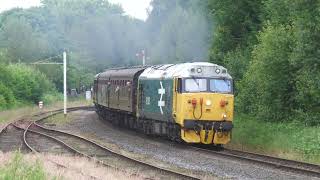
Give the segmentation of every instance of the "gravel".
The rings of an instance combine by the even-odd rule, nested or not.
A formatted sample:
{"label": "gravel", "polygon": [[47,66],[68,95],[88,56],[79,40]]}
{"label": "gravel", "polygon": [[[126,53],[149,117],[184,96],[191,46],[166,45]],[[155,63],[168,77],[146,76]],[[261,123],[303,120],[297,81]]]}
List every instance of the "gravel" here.
{"label": "gravel", "polygon": [[100,120],[96,113],[93,111],[78,111],[74,112],[70,112],[68,116],[72,117],[71,120],[64,124],[56,125],[55,128],[79,134],[88,138],[93,139],[102,144],[135,158],[157,164],[159,166],[172,168],[180,171],[196,173],[206,179],[218,178],[237,179],[318,179],[286,172],[255,164],[219,157],[213,154],[201,153],[200,151],[196,151],[189,146],[184,144],[178,144],[170,141],[148,136],[126,129],[116,127],[104,120]]}
{"label": "gravel", "polygon": [[13,150],[18,150],[23,153],[27,153],[31,151],[24,145],[22,137],[23,133],[23,131],[19,130],[12,126],[8,126],[0,135],[0,151],[5,152],[9,152]]}

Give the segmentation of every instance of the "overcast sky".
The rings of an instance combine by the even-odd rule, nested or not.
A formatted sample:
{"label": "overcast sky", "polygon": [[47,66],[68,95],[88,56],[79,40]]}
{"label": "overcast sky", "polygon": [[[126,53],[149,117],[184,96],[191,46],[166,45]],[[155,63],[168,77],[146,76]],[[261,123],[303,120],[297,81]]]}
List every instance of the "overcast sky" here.
{"label": "overcast sky", "polygon": [[[151,0],[109,0],[109,2],[114,3],[120,4],[123,8],[126,13],[127,14],[134,17],[145,20],[147,17],[146,9],[149,7],[149,4]],[[40,0],[0,0],[0,12],[6,10],[16,7],[29,8],[27,7],[35,6],[39,6],[40,4]]]}

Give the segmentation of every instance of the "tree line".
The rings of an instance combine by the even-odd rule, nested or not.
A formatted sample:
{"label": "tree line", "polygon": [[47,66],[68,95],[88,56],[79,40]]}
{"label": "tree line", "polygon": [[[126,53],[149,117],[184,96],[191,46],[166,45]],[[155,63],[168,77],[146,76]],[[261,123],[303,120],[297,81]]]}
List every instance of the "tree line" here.
{"label": "tree line", "polygon": [[236,97],[237,111],[241,113],[246,113],[256,116],[258,120],[275,121],[290,121],[295,120],[304,124],[313,125],[320,124],[320,50],[320,26],[319,1],[313,0],[309,1],[289,0],[278,1],[270,0],[254,0],[256,1],[244,0],[235,1],[229,0],[222,1],[216,0],[209,0],[208,7],[215,24],[212,44],[210,50],[210,61],[225,65],[230,71],[236,81]]}
{"label": "tree line", "polygon": [[[62,79],[62,65],[29,65],[32,63],[47,60],[51,62],[62,62],[61,54],[65,49],[68,54],[68,87],[80,89],[84,86],[88,88],[92,83],[94,75],[109,67],[130,66],[141,65],[141,60],[135,55],[145,49],[147,57],[147,64],[168,63],[199,60],[206,60],[208,56],[208,50],[210,43],[210,27],[205,13],[206,5],[199,0],[193,1],[189,0],[185,1],[155,0],[151,2],[152,8],[149,12],[149,17],[145,22],[126,15],[121,7],[110,3],[106,0],[41,0],[42,6],[25,9],[16,8],[0,13],[0,62],[2,66],[10,66],[18,63],[20,67],[25,66],[45,75],[48,80],[54,84],[54,89],[61,92],[63,87]],[[7,79],[2,79],[3,84],[9,89],[16,88],[6,84]],[[40,94],[38,99],[45,94]],[[20,100],[20,95],[15,97]],[[41,80],[36,82],[41,84]]]}

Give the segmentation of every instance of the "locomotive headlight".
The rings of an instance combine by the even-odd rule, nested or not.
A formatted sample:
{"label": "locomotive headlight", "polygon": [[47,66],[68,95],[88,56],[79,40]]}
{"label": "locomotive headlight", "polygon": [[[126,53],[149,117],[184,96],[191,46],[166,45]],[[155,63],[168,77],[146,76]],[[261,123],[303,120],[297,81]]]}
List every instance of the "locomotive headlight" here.
{"label": "locomotive headlight", "polygon": [[200,73],[202,72],[202,69],[201,68],[197,68],[197,72]]}
{"label": "locomotive headlight", "polygon": [[218,75],[219,74],[221,70],[220,69],[216,69],[215,71]]}
{"label": "locomotive headlight", "polygon": [[223,113],[222,116],[224,119],[227,117],[226,113]]}
{"label": "locomotive headlight", "polygon": [[206,105],[209,106],[213,103],[209,100],[206,100]]}

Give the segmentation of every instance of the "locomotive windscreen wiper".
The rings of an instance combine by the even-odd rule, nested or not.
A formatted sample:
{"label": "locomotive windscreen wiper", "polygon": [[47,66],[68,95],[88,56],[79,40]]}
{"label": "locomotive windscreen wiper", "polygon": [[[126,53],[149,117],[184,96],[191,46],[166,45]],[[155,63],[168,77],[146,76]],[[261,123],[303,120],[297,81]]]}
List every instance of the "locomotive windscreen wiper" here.
{"label": "locomotive windscreen wiper", "polygon": [[198,86],[199,88],[199,83],[194,76],[191,76],[192,78]]}

